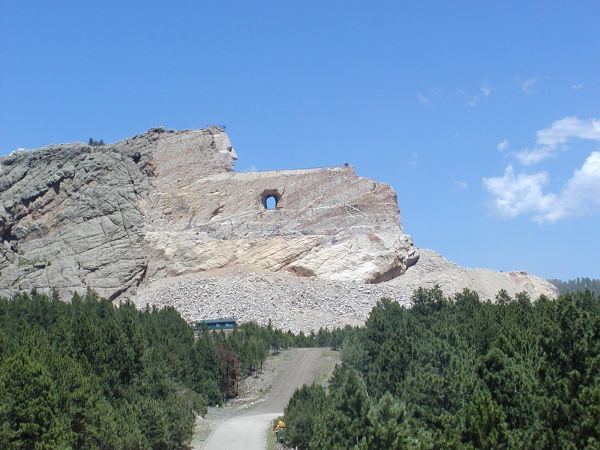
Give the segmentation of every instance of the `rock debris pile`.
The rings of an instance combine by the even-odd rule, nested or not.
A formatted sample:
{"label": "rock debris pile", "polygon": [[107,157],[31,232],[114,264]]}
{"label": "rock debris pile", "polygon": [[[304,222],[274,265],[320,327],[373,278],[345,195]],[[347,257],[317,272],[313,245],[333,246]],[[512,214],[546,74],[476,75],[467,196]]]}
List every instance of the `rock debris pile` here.
{"label": "rock debris pile", "polygon": [[359,282],[296,277],[292,274],[249,271],[243,268],[227,269],[213,273],[162,280],[140,288],[132,300],[140,309],[148,305],[160,307],[173,306],[189,321],[233,316],[241,322],[254,321],[266,325],[270,319],[273,325],[279,328],[306,332],[320,328],[362,324],[377,301],[383,298],[390,298],[406,306],[410,305],[413,292],[419,287],[429,288],[439,285],[448,296],[468,288],[476,291],[482,300],[493,300],[500,289],[505,289],[511,296],[523,291],[535,299],[541,294],[552,296],[557,295],[544,279],[515,272],[500,273],[484,269],[464,269],[431,250],[419,249],[422,258],[402,276],[386,283],[366,284]]}
{"label": "rock debris pile", "polygon": [[225,271],[214,276],[186,277],[176,282],[162,282],[150,287],[140,289],[132,301],[139,307],[143,307],[147,304],[160,307],[173,306],[189,321],[219,317],[234,317],[241,321],[254,321],[266,325],[270,319],[275,327],[296,331],[316,330],[320,327],[333,327],[362,323],[378,300],[384,297],[396,299],[408,305],[409,298],[404,297],[401,292],[386,284],[372,285],[348,281],[322,280],[311,278],[302,278],[283,273],[249,272],[234,269]]}

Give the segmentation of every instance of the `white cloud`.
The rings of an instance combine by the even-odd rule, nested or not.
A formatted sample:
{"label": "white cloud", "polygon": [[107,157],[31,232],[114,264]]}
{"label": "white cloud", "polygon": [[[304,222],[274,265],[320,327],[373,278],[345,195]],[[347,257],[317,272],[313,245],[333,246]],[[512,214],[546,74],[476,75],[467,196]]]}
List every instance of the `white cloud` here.
{"label": "white cloud", "polygon": [[513,167],[509,165],[502,176],[482,179],[484,186],[492,196],[492,209],[501,216],[509,218],[514,218],[524,214],[530,214],[535,221],[540,223],[547,222],[551,223],[564,219],[592,215],[600,213],[600,151],[590,153],[580,169],[576,170],[572,176],[558,194],[543,191],[549,181],[549,176],[545,171],[532,174],[520,173],[515,175]]}
{"label": "white cloud", "polygon": [[[469,106],[473,107],[477,106],[477,105],[482,98],[486,98],[490,96],[492,92],[492,88],[484,82],[480,87],[480,93],[479,95],[475,95],[468,97],[467,104]],[[466,95],[463,91],[459,91],[462,95]]]}
{"label": "white cloud", "polygon": [[584,84],[573,84],[572,86],[571,84],[571,89],[576,90],[580,90],[584,88]]}
{"label": "white cloud", "polygon": [[509,218],[514,218],[525,213],[538,212],[541,210],[547,210],[554,201],[552,194],[546,196],[542,190],[549,180],[548,174],[544,172],[529,175],[521,173],[515,176],[512,165],[508,165],[502,177],[483,178],[483,184],[493,197],[493,209],[501,216]]}
{"label": "white cloud", "polygon": [[550,127],[538,131],[536,135],[536,146],[532,149],[526,149],[519,152],[515,155],[521,164],[526,165],[534,164],[554,155],[563,148],[571,139],[583,139],[587,140],[600,141],[600,120],[596,119],[591,119],[583,120],[576,117],[566,117],[554,122]]}
{"label": "white cloud", "polygon": [[573,177],[568,181],[558,197],[554,208],[543,216],[544,221],[555,222],[561,219],[575,217],[588,216],[600,213],[600,152],[592,152],[587,158],[581,168],[575,171]]}
{"label": "white cloud", "polygon": [[417,92],[417,98],[420,103],[425,106],[429,106],[429,100],[425,95],[420,92]]}
{"label": "white cloud", "polygon": [[600,120],[594,119],[582,120],[575,117],[566,117],[553,123],[550,127],[537,132],[537,140],[539,144],[546,146],[554,146],[565,143],[572,138],[576,138],[594,140],[600,141]]}
{"label": "white cloud", "polygon": [[484,97],[488,97],[490,96],[492,92],[492,88],[488,85],[485,82],[480,88],[481,95]]}
{"label": "white cloud", "polygon": [[501,151],[505,151],[508,149],[509,145],[509,143],[507,139],[504,139],[498,143],[496,147],[497,147],[497,150]]}
{"label": "white cloud", "polygon": [[522,92],[527,93],[531,93],[534,87],[537,82],[537,78],[535,77],[530,77],[520,82]]}
{"label": "white cloud", "polygon": [[453,191],[459,191],[467,189],[469,185],[468,184],[466,181],[460,180],[458,180],[454,182],[452,188]]}
{"label": "white cloud", "polygon": [[554,151],[550,149],[544,148],[536,148],[532,149],[526,149],[522,151],[515,154],[520,163],[524,165],[529,165],[537,163],[553,155]]}

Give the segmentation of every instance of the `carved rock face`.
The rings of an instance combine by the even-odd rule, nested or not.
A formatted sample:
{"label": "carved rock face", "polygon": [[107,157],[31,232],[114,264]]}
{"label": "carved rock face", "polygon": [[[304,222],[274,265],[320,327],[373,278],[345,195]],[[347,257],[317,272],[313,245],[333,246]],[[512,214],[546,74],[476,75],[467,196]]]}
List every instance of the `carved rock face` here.
{"label": "carved rock face", "polygon": [[396,195],[390,186],[356,176],[352,167],[244,173],[232,171],[237,156],[224,130],[214,127],[205,130],[173,131],[157,129],[111,145],[91,146],[80,144],[57,145],[0,159],[0,295],[10,295],[19,290],[57,288],[64,297],[91,288],[109,299],[131,296],[137,305],[175,306],[189,320],[225,315],[266,323],[271,317],[280,327],[305,330],[326,326],[361,323],[379,298],[388,297],[408,305],[414,288],[439,284],[448,295],[467,287],[490,299],[502,288],[512,295],[523,290],[534,298],[541,294],[554,296],[557,290],[545,280],[514,272],[502,273],[461,268],[426,249],[421,260],[409,236],[403,233]]}
{"label": "carved rock face", "polygon": [[[351,167],[247,173],[233,173],[233,163],[237,157],[223,129],[214,128],[178,132],[156,129],[115,144],[93,147],[81,144],[60,145],[14,155],[1,161],[0,189],[0,294],[6,295],[21,289],[57,287],[63,294],[92,288],[110,299],[133,292],[141,282],[228,267],[243,266],[260,270],[289,272],[298,276],[377,283],[397,277],[419,259],[410,237],[403,232],[395,193],[391,187],[356,176]],[[267,197],[274,197],[275,207],[267,208]]]}

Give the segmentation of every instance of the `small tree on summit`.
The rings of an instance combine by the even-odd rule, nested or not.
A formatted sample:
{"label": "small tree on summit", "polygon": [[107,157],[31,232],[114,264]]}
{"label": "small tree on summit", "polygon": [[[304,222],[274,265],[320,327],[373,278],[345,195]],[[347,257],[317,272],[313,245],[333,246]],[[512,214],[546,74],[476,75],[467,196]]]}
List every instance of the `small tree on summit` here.
{"label": "small tree on summit", "polygon": [[101,139],[98,141],[97,141],[90,137],[88,141],[88,145],[93,146],[101,146],[105,145],[103,141],[103,139]]}

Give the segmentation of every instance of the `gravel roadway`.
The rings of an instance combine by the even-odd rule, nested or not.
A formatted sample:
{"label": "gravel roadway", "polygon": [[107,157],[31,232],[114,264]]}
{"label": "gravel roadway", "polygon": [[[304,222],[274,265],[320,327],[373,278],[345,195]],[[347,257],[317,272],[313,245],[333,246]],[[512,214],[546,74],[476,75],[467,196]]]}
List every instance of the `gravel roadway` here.
{"label": "gravel roadway", "polygon": [[194,446],[193,449],[223,450],[264,450],[266,446],[266,432],[271,420],[283,414],[283,410],[295,389],[303,385],[312,383],[317,375],[321,365],[321,358],[326,349],[318,348],[298,349],[295,356],[283,370],[274,379],[270,392],[263,403],[241,414],[222,421],[201,446]]}

